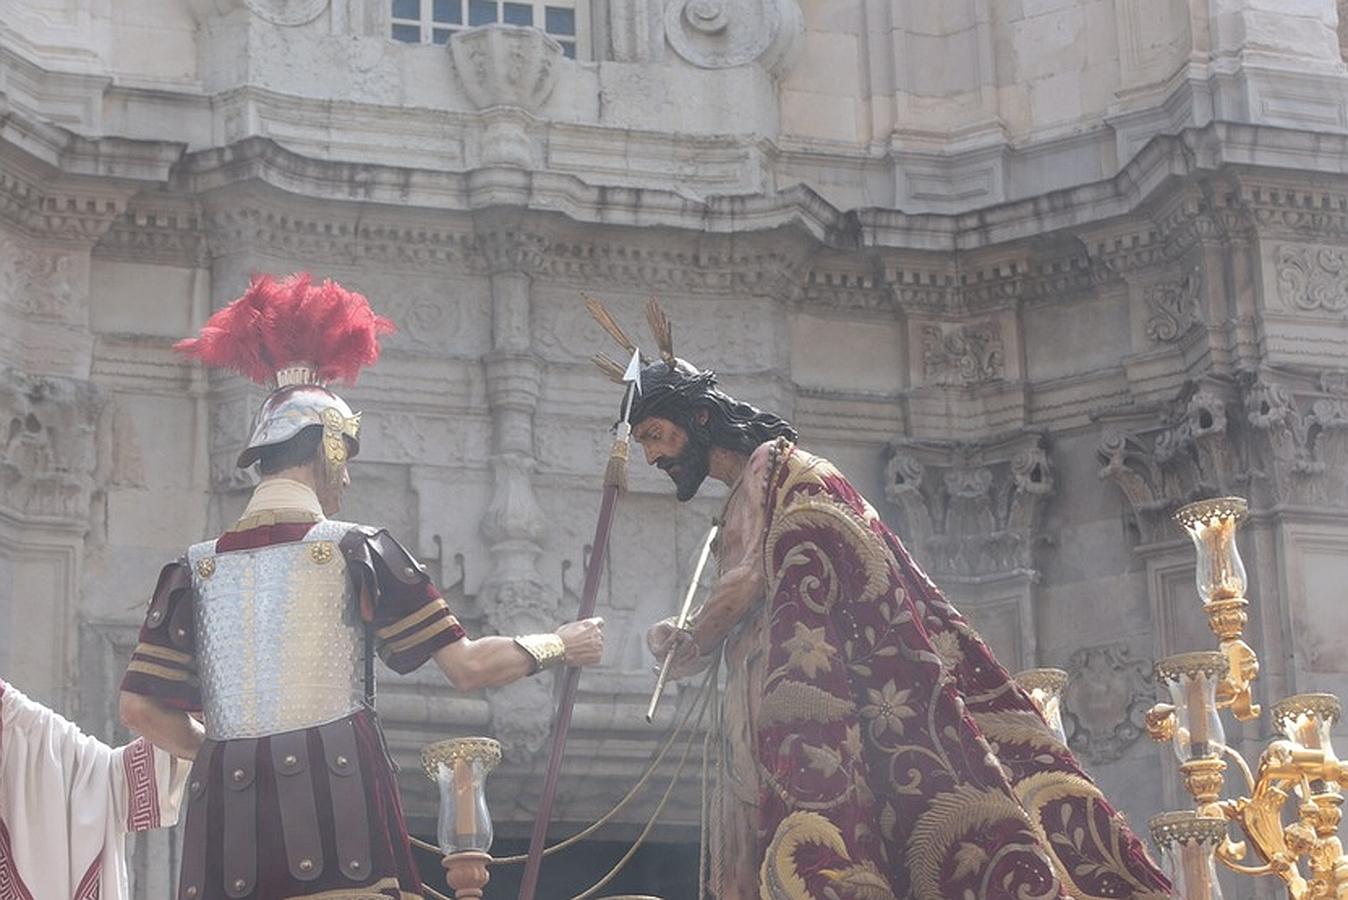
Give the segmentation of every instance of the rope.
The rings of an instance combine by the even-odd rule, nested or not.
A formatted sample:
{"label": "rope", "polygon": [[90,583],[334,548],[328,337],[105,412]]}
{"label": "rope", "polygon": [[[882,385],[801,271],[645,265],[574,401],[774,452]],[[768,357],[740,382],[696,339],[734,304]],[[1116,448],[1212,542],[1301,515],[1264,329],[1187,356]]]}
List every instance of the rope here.
{"label": "rope", "polygon": [[[710,681],[710,672],[699,688],[698,696],[689,706],[682,719],[653,758],[645,772],[629,792],[608,812],[582,831],[544,850],[545,857],[573,845],[595,833],[606,824],[630,802],[651,779],[659,765],[684,729],[703,696]],[[522,863],[527,859],[527,853],[518,856],[504,857],[493,860],[492,865],[510,865]]]}
{"label": "rope", "polygon": [[[689,739],[669,784],[650,819],[627,852],[597,883],[571,900],[587,900],[615,878],[624,866],[631,860],[653,828],[677,785],[695,742],[696,730],[700,726],[707,709],[712,705],[709,692],[704,692],[693,702],[696,707],[701,700],[701,710],[693,729],[693,736]],[[710,676],[704,683],[704,688],[710,680]]]}
{"label": "rope", "polygon": [[[713,685],[713,723],[704,737],[701,790],[702,794],[701,826],[699,838],[699,900],[705,900],[709,880],[719,884],[719,879],[714,870],[720,862],[720,854],[713,854],[711,847],[711,824],[713,815],[708,799],[709,787],[712,781],[709,771],[713,758],[716,762],[718,780],[724,775],[721,766],[724,749],[719,742],[724,733],[723,716],[724,708],[720,698],[719,681]],[[721,649],[712,663],[718,676],[723,657]],[[722,799],[718,797],[711,802],[722,803]]]}
{"label": "rope", "polygon": [[[682,718],[656,753],[639,780],[614,807],[585,829],[543,850],[545,857],[565,849],[594,834],[627,806],[651,779],[701,703],[702,713],[706,711],[707,690],[717,672],[718,665],[713,663],[699,688],[698,695],[688,707]],[[414,836],[409,836],[410,844],[416,848],[442,857],[443,853],[439,847]],[[515,865],[527,861],[527,854],[496,858],[489,865]],[[654,821],[654,817],[641,836],[646,834]],[[656,811],[657,818],[664,805],[663,801]],[[700,713],[693,734],[703,718]],[[677,773],[671,784],[677,782]],[[678,771],[684,766],[681,761]]]}
{"label": "rope", "polygon": [[422,887],[423,892],[436,900],[454,900],[428,886],[423,884]]}

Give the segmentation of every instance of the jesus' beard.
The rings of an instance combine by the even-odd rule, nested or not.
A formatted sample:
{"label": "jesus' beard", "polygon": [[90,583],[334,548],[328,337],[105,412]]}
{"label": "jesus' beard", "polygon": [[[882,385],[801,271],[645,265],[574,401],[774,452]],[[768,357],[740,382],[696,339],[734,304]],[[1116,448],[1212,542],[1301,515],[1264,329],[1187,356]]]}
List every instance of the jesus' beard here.
{"label": "jesus' beard", "polygon": [[711,441],[709,432],[704,428],[694,426],[686,429],[687,440],[683,449],[677,457],[662,459],[656,464],[670,476],[676,485],[676,495],[679,501],[686,502],[694,497],[709,474]]}

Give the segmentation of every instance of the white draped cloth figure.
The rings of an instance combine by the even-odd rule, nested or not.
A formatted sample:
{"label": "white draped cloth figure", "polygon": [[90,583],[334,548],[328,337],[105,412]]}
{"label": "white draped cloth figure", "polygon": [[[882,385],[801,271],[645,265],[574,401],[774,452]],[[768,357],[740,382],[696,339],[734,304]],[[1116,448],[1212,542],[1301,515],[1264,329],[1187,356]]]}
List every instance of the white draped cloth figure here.
{"label": "white draped cloth figure", "polygon": [[190,763],[173,757],[142,739],[115,749],[81,732],[77,726],[0,680],[0,900],[129,900],[126,836],[131,832],[175,825]]}

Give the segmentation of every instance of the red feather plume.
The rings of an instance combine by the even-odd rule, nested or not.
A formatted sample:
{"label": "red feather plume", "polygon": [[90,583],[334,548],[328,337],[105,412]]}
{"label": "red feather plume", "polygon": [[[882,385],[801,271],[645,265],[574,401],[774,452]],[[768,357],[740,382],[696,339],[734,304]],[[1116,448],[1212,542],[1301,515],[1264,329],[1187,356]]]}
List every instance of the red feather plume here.
{"label": "red feather plume", "polygon": [[328,278],[316,285],[309,274],[301,272],[279,280],[270,275],[254,276],[243,295],[210,317],[197,337],[175,343],[175,349],[212,367],[230,369],[262,385],[271,383],[279,369],[303,362],[315,366],[317,379],[325,384],[340,379],[353,385],[361,369],[374,364],[380,355],[379,338],[397,330],[389,319],[375,315],[364,295],[346,289]]}

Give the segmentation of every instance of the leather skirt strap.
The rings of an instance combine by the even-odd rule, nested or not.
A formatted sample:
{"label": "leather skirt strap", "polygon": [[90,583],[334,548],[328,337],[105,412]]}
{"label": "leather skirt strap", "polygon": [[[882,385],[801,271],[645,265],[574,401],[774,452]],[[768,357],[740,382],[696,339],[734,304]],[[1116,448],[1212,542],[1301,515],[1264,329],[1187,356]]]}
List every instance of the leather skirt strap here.
{"label": "leather skirt strap", "polygon": [[199,748],[189,776],[183,845],[183,857],[179,879],[178,900],[203,900],[207,895],[205,879],[209,813],[209,789],[212,758],[220,745],[207,739]]}
{"label": "leather skirt strap", "polygon": [[[314,793],[306,729],[275,735],[270,739],[271,759],[276,778],[277,794],[286,858],[291,875],[298,881],[308,881],[318,878],[324,866],[320,827]],[[338,829],[346,826],[339,818]]]}
{"label": "leather skirt strap", "polygon": [[336,827],[336,845],[339,869],[350,881],[363,882],[371,878],[371,844],[368,806],[360,764],[359,750],[353,721],[348,717],[319,727],[325,761],[329,771],[329,784]]}
{"label": "leather skirt strap", "polygon": [[257,739],[236,739],[224,742],[223,761],[223,789],[222,810],[224,890],[229,898],[240,898],[249,895],[256,885],[257,863],[257,827],[255,783],[256,773]]}

